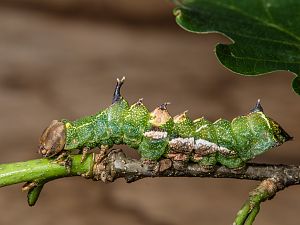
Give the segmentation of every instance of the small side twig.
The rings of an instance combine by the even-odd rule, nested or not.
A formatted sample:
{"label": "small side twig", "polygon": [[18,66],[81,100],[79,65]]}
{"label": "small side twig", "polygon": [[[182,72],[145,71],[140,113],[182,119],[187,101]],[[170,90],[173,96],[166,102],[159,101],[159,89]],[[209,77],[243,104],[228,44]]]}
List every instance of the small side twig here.
{"label": "small side twig", "polygon": [[253,222],[260,209],[260,204],[265,201],[273,198],[277,192],[284,189],[284,185],[283,187],[282,182],[279,178],[275,177],[272,177],[274,178],[269,178],[261,182],[256,189],[255,189],[249,194],[249,198],[245,203],[241,209],[237,214],[234,224],[235,225],[251,225]]}

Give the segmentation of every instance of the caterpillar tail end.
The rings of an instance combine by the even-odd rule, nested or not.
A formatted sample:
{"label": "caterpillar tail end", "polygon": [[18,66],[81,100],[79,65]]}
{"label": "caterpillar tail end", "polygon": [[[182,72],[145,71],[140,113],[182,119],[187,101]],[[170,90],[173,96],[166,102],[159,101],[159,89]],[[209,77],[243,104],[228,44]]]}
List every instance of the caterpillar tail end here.
{"label": "caterpillar tail end", "polygon": [[[289,141],[293,139],[293,137],[288,134],[276,121],[268,117],[268,120],[270,124],[272,131],[273,134],[276,141],[276,143],[274,147],[278,146],[284,143],[285,142]],[[259,99],[258,99],[256,104],[252,110],[250,111],[251,113],[260,112],[264,114],[265,116],[263,108],[261,104],[261,100]]]}
{"label": "caterpillar tail end", "polygon": [[270,122],[274,135],[275,139],[277,140],[278,144],[279,145],[283,144],[283,143],[288,141],[293,140],[293,137],[288,134],[277,122],[271,119],[270,118]]}

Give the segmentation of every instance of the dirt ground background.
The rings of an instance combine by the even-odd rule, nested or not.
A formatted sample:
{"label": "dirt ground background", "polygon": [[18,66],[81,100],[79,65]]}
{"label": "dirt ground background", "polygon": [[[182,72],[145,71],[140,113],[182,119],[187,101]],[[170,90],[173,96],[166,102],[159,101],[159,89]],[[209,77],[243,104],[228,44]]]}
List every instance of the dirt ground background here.
{"label": "dirt ground background", "polygon": [[[73,119],[94,113],[110,104],[116,77],[127,76],[122,94],[132,103],[143,97],[146,105],[151,109],[166,101],[171,101],[170,112],[174,115],[188,109],[190,117],[195,118],[204,115],[213,121],[221,117],[231,119],[237,115],[246,114],[260,97],[266,113],[280,122],[295,139],[284,145],[257,158],[256,162],[299,164],[300,158],[299,97],[291,90],[290,85],[293,75],[284,71],[273,75],[254,78],[245,78],[232,73],[219,64],[212,50],[217,42],[229,42],[219,35],[199,35],[188,33],[176,25],[172,13],[172,6],[168,1],[154,0],[115,1],[69,0],[45,1],[25,0],[0,0],[0,128],[1,154],[0,163],[29,160],[40,156],[36,153],[39,135],[52,119],[66,118]],[[25,193],[20,192],[21,184],[0,189],[0,224],[11,225],[17,224],[28,225],[73,224],[103,224],[107,225],[126,224],[134,225],[231,224],[236,213],[246,198],[248,192],[256,186],[257,182],[225,179],[170,178],[154,179],[146,179],[127,185],[122,179],[110,184],[88,181],[77,177],[53,181],[45,187],[36,206],[32,208],[27,206]],[[280,224],[293,225],[299,224],[298,215],[300,208],[299,187],[291,187],[277,195],[275,199],[262,205],[262,210],[256,220],[256,224],[273,225]]]}

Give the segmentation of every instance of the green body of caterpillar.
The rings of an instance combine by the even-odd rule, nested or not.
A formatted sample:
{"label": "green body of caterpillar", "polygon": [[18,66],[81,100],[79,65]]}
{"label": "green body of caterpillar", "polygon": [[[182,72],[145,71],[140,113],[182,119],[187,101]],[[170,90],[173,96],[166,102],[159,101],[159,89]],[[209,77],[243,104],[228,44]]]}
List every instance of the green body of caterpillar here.
{"label": "green body of caterpillar", "polygon": [[248,115],[236,117],[231,122],[223,119],[219,119],[213,123],[203,118],[197,119],[193,121],[184,113],[173,118],[169,114],[166,108],[166,104],[161,105],[152,112],[148,111],[141,101],[129,106],[128,102],[120,96],[120,88],[124,80],[117,83],[113,104],[106,109],[94,115],[82,118],[74,121],[62,120],[65,131],[64,150],[100,147],[110,148],[115,144],[125,144],[133,148],[137,149],[143,159],[150,160],[158,160],[162,158],[171,158],[174,160],[189,160],[205,165],[211,166],[219,163],[230,168],[236,168],[241,166],[247,161],[264,152],[273,147],[278,146],[291,138],[275,121],[266,116],[263,112],[259,102],[253,110]]}

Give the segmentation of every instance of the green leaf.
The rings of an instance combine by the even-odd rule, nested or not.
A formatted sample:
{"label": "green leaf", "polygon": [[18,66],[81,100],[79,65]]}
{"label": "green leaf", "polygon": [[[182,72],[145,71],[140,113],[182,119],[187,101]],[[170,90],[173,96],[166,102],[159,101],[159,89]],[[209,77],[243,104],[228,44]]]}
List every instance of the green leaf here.
{"label": "green leaf", "polygon": [[175,2],[177,7],[174,11],[177,23],[186,30],[197,33],[204,33],[217,32],[223,34],[232,40],[233,44],[228,45],[218,44],[215,51],[218,58],[223,65],[234,72],[244,75],[259,75],[280,70],[288,70],[296,75],[292,85],[295,92],[300,95],[300,0],[179,0]]}

